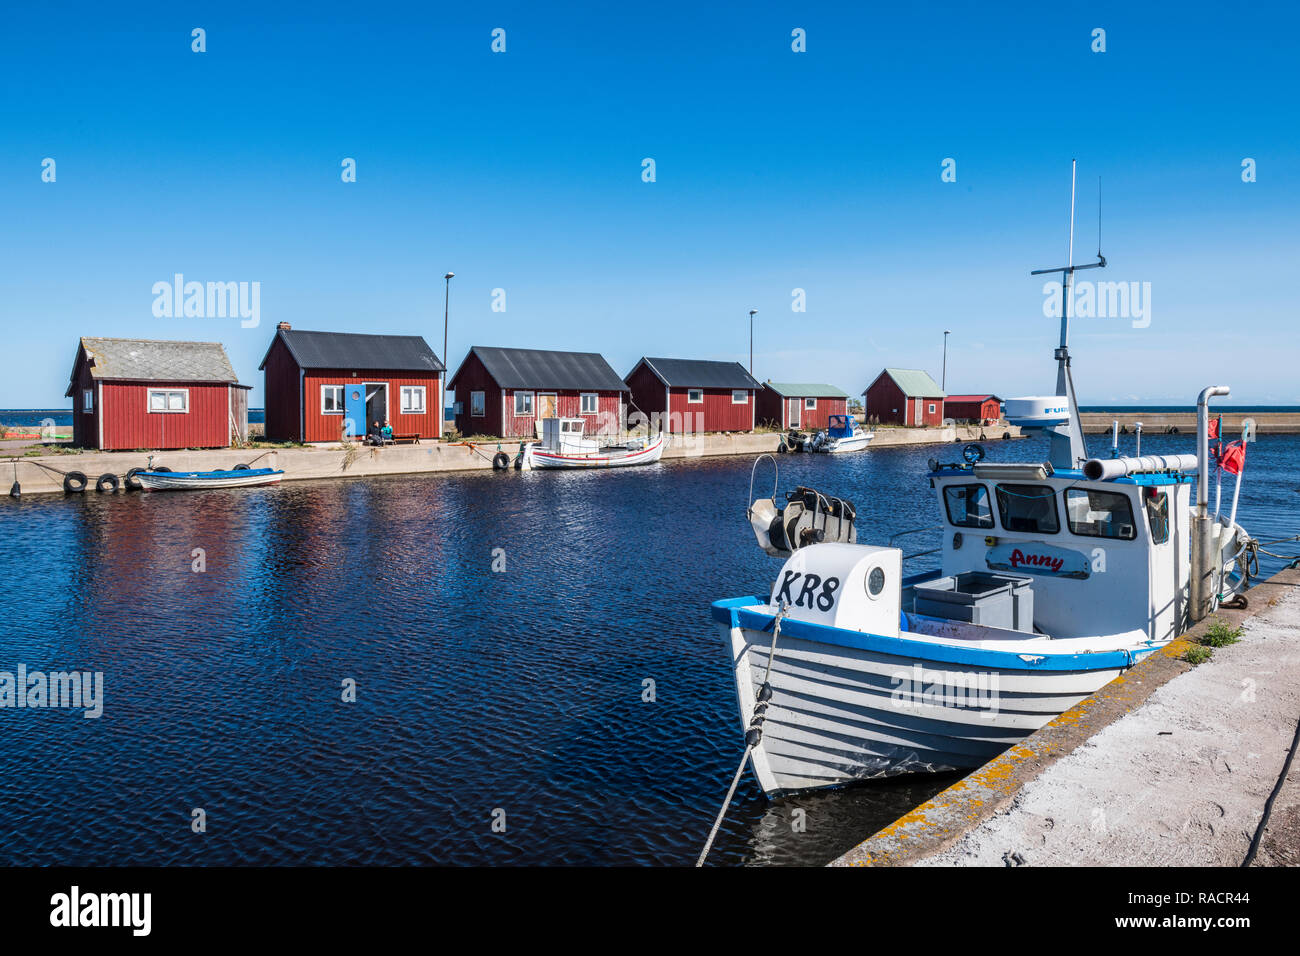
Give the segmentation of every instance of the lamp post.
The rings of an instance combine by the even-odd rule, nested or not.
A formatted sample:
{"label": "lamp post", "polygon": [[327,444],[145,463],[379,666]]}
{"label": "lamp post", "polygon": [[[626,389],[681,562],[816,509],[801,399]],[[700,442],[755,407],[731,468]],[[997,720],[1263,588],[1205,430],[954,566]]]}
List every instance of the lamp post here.
{"label": "lamp post", "polygon": [[946,392],[946,361],[947,339],[951,332],[950,330],[944,330],[943,363],[941,375],[941,389]]}
{"label": "lamp post", "polygon": [[448,339],[449,292],[450,279],[456,275],[452,272],[447,272],[444,277],[446,284],[444,311],[444,343],[443,358],[444,364],[449,364],[449,357],[447,353]]}
{"label": "lamp post", "polygon": [[752,378],[753,372],[753,318],[757,311],[754,309],[749,310],[750,324],[750,350],[749,371]]}

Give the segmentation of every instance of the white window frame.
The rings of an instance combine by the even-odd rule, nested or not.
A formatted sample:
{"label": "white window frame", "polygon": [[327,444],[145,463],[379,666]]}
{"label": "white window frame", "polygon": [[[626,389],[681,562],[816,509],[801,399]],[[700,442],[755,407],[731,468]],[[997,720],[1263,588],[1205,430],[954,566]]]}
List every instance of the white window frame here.
{"label": "white window frame", "polygon": [[[399,414],[422,415],[427,411],[426,394],[426,386],[403,385],[399,387]],[[413,399],[417,392],[419,396],[419,406],[417,410],[412,403],[408,402],[408,393]]]}
{"label": "white window frame", "polygon": [[936,403],[928,403],[928,414],[935,414],[936,410]]}
{"label": "white window frame", "polygon": [[83,413],[93,414],[94,410],[94,389],[83,389]]}
{"label": "white window frame", "polygon": [[[189,388],[178,389],[164,388],[152,388],[147,390],[146,397],[146,411],[151,414],[189,414]],[[170,395],[179,394],[183,396],[184,407],[179,409],[167,408],[157,409],[153,408],[153,398],[154,394]],[[171,404],[168,400],[165,404]]]}
{"label": "white window frame", "polygon": [[[514,391],[514,417],[534,417],[536,408],[536,394],[532,391]],[[520,399],[526,396],[528,408],[520,411]]]}
{"label": "white window frame", "polygon": [[817,406],[817,399],[814,397],[804,397],[804,410],[815,410]]}
{"label": "white window frame", "polygon": [[[584,392],[580,394],[580,415],[595,415],[599,414],[599,394],[595,392]],[[587,408],[588,399],[591,399],[591,409]]]}
{"label": "white window frame", "polygon": [[687,389],[687,400],[688,404],[704,404],[704,390],[702,389]]}
{"label": "white window frame", "polygon": [[486,413],[486,392],[481,390],[479,391],[471,391],[470,396],[470,411],[471,417],[485,417]]}
{"label": "white window frame", "polygon": [[[731,393],[731,402],[733,405],[740,404],[748,404],[749,400],[749,390],[733,389]],[[737,395],[743,396],[740,400],[737,400]]]}
{"label": "white window frame", "polygon": [[[321,384],[320,400],[321,414],[326,415],[344,415],[346,406],[346,392],[347,386],[342,384]],[[328,410],[325,405],[326,389],[338,389],[337,410]]]}

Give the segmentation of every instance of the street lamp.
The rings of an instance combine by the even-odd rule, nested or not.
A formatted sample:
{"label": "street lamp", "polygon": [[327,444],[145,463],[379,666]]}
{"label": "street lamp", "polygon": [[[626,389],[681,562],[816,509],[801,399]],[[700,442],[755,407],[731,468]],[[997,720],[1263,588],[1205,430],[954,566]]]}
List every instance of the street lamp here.
{"label": "street lamp", "polygon": [[951,334],[950,330],[944,330],[943,367],[941,375],[941,389],[946,392],[946,363],[947,337]]}
{"label": "street lamp", "polygon": [[444,312],[444,345],[443,358],[444,364],[449,366],[449,357],[447,353],[448,339],[449,290],[450,279],[456,275],[452,272],[447,272],[444,277],[446,284]]}
{"label": "street lamp", "polygon": [[754,309],[749,310],[750,324],[750,352],[749,371],[752,378],[753,372],[753,318],[757,311]]}

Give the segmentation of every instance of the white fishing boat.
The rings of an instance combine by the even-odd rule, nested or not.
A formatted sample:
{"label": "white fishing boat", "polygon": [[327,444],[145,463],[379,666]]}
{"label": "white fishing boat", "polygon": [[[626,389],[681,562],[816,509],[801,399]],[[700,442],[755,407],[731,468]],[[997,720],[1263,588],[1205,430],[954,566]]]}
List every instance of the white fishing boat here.
{"label": "white fishing boat", "polygon": [[816,432],[803,442],[803,450],[807,452],[820,453],[839,453],[864,450],[874,437],[874,432],[865,430],[859,427],[854,416],[833,414],[828,417],[827,427]]}
{"label": "white fishing boat", "polygon": [[[783,497],[754,500],[746,515],[762,549],[786,560],[766,593],[714,602],[711,614],[729,650],[749,764],[766,794],[842,785],[858,780],[915,771],[962,770],[982,765],[1164,645],[1248,585],[1249,535],[1230,517],[1213,516],[1207,508],[1209,400],[1229,390],[1215,385],[1199,393],[1196,453],[1165,456],[1094,458],[1086,450],[1068,352],[1069,284],[1074,271],[1105,266],[1105,260],[1074,266],[1072,252],[1063,272],[1063,307],[1055,395],[1007,401],[1008,417],[1023,428],[1050,436],[1048,461],[990,462],[979,445],[967,445],[960,462],[931,461],[925,475],[940,516],[939,537],[940,568],[909,576],[897,536],[874,545],[860,542],[855,507],[847,500],[801,487]],[[1189,492],[1197,476],[1195,510]]]}
{"label": "white fishing boat", "polygon": [[548,418],[543,420],[541,442],[522,444],[516,466],[522,470],[537,468],[547,469],[609,468],[652,464],[660,460],[667,439],[662,434],[655,438],[630,438],[621,442],[603,441],[585,436],[586,421],[581,418]]}
{"label": "white fishing boat", "polygon": [[229,471],[177,472],[166,470],[136,470],[132,474],[144,490],[204,490],[220,488],[247,487],[278,484],[284,473],[281,469],[253,469],[243,468]]}

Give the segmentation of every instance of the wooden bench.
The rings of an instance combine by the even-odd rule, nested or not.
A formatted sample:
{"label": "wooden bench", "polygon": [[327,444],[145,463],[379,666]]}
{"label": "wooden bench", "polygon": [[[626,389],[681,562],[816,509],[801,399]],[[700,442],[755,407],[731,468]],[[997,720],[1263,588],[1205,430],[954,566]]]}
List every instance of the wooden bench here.
{"label": "wooden bench", "polygon": [[394,444],[400,444],[409,443],[420,444],[420,437],[418,433],[397,434],[393,433],[391,440]]}

